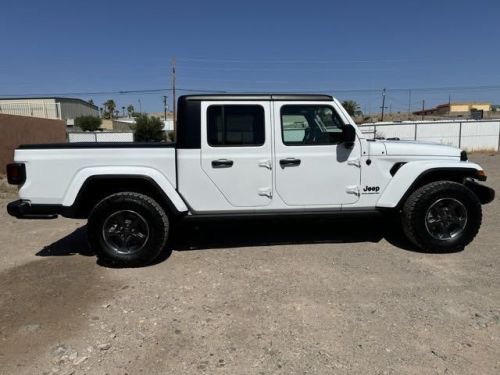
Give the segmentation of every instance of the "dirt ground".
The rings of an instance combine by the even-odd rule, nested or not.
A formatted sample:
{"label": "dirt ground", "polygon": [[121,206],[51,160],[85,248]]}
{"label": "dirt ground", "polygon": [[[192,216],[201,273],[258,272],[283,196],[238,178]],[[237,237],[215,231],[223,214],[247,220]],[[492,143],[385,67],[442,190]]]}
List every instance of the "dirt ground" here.
{"label": "dirt ground", "polygon": [[[498,199],[484,207],[483,226],[476,240],[463,251],[451,254],[426,254],[415,251],[387,223],[379,221],[309,220],[219,222],[185,227],[171,244],[173,254],[148,267],[135,269],[113,269],[99,265],[86,244],[85,222],[65,219],[33,221],[10,218],[5,211],[5,204],[14,198],[13,192],[0,180],[0,374],[346,374],[500,374],[500,207]],[[471,159],[482,164],[489,176],[487,184],[500,191],[500,156],[473,155]]]}

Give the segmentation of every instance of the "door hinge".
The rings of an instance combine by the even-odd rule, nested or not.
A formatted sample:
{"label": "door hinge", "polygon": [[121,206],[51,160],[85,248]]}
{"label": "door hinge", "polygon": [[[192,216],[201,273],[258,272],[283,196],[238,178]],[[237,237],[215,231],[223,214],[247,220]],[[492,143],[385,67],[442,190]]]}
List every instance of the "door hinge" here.
{"label": "door hinge", "polygon": [[361,160],[358,158],[354,159],[351,159],[347,161],[347,164],[350,165],[358,167],[361,167]]}
{"label": "door hinge", "polygon": [[271,188],[261,188],[260,190],[259,188],[258,195],[261,196],[265,196],[269,198],[272,198],[273,194]]}
{"label": "door hinge", "polygon": [[260,166],[258,167],[263,167],[268,169],[271,170],[272,170],[272,165],[271,160],[260,160],[258,164]]}
{"label": "door hinge", "polygon": [[358,185],[349,185],[351,186],[346,186],[346,192],[349,194],[353,194],[359,197],[360,195],[360,190]]}

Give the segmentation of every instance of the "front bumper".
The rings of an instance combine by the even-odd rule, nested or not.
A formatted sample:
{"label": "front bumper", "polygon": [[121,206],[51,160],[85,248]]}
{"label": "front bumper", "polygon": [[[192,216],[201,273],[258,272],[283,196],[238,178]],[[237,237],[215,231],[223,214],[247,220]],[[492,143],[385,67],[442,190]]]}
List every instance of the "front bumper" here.
{"label": "front bumper", "polygon": [[59,205],[33,204],[27,200],[19,200],[11,202],[7,205],[7,211],[10,215],[20,219],[50,219],[57,218],[58,214],[63,214],[63,206]]}
{"label": "front bumper", "polygon": [[465,181],[465,186],[474,192],[482,204],[486,204],[489,203],[494,200],[495,196],[495,191],[492,189],[486,186],[480,184],[472,180],[469,180]]}

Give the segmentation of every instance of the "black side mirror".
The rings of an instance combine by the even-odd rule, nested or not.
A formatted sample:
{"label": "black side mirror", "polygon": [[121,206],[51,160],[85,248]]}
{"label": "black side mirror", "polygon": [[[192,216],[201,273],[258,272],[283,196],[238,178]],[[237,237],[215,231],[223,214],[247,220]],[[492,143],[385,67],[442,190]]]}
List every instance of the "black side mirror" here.
{"label": "black side mirror", "polygon": [[346,124],[342,129],[342,137],[346,147],[350,148],[354,146],[354,144],[356,137],[356,132],[354,126],[350,125],[351,124]]}

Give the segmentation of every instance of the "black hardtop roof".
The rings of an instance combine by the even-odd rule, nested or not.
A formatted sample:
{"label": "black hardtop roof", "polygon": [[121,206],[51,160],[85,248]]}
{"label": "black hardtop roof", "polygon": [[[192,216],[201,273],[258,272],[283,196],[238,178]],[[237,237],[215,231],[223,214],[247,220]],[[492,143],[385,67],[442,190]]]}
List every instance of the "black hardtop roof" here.
{"label": "black hardtop roof", "polygon": [[180,101],[244,101],[260,100],[281,101],[332,101],[333,99],[332,95],[318,94],[297,94],[275,93],[245,93],[231,94],[207,94],[185,95],[179,97]]}

